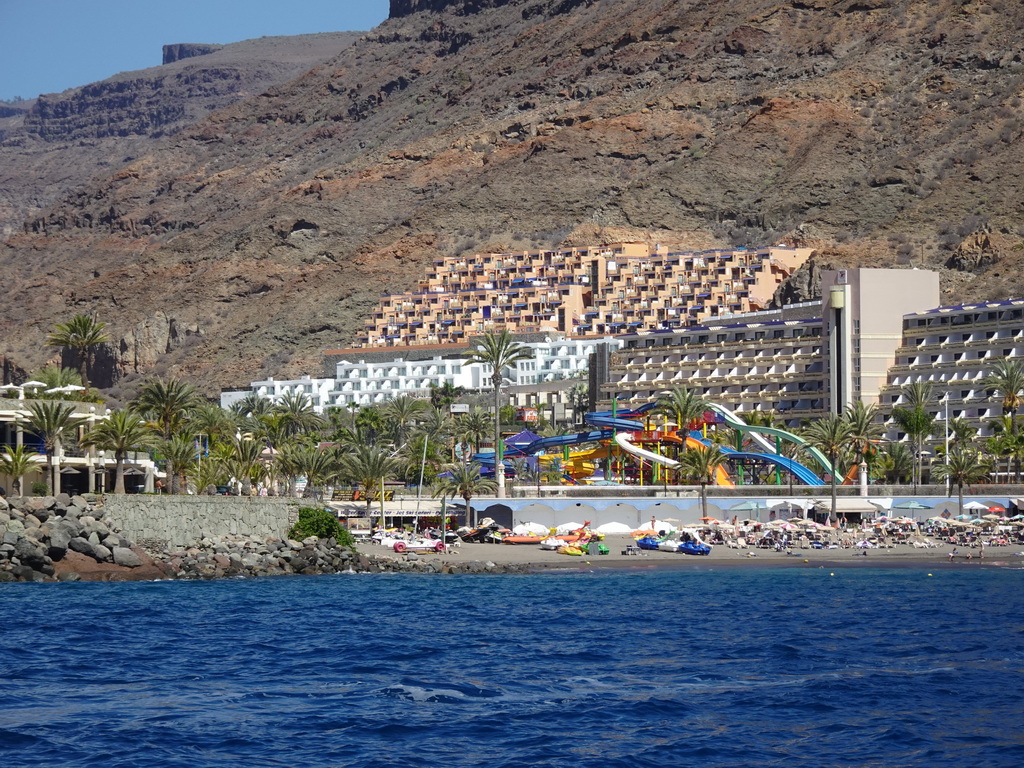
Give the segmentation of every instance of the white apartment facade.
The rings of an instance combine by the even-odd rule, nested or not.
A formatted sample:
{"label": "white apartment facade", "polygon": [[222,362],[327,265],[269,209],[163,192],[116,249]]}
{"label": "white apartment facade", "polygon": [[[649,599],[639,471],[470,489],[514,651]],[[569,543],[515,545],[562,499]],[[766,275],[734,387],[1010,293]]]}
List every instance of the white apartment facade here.
{"label": "white apartment facade", "polygon": [[[227,407],[253,392],[276,403],[289,394],[303,394],[309,397],[317,413],[329,407],[343,407],[379,404],[400,395],[428,398],[432,387],[449,385],[471,391],[490,389],[491,367],[478,363],[467,363],[465,356],[471,347],[454,348],[448,345],[446,352],[438,351],[428,357],[421,346],[400,351],[392,347],[378,352],[366,349],[340,350],[331,354],[337,356],[334,378],[316,378],[305,376],[291,380],[269,379],[252,383],[249,390],[222,392],[221,407]],[[534,351],[533,357],[518,362],[504,374],[511,386],[525,386],[584,376],[588,368],[590,355],[601,342],[619,347],[622,341],[613,337],[595,338],[564,337],[558,334],[547,334],[539,340],[521,342]]]}

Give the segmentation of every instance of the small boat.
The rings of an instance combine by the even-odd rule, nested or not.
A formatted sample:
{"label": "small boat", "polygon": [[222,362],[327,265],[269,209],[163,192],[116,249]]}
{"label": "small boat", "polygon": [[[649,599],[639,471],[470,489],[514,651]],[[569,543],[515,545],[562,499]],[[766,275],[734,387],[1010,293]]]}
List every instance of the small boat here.
{"label": "small boat", "polygon": [[645,536],[636,540],[636,545],[643,550],[650,550],[655,551],[659,549],[659,545],[661,542],[661,538],[654,536]]}
{"label": "small boat", "polygon": [[548,535],[542,535],[535,534],[531,535],[516,535],[506,536],[502,538],[502,544],[512,544],[516,545],[523,544],[541,544],[545,539],[549,538]]}
{"label": "small boat", "polygon": [[684,541],[679,544],[677,551],[682,554],[699,555],[710,555],[712,547],[702,542],[692,541]]}

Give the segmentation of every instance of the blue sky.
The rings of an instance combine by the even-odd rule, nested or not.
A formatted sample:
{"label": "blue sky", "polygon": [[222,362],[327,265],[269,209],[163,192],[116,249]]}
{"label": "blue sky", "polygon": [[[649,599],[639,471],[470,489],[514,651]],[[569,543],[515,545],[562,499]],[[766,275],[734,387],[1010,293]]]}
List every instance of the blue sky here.
{"label": "blue sky", "polygon": [[226,43],[265,36],[353,30],[369,30],[387,18],[389,0],[0,0],[0,100],[20,96],[28,98],[44,93],[51,93],[105,79],[117,73],[160,65],[164,43]]}

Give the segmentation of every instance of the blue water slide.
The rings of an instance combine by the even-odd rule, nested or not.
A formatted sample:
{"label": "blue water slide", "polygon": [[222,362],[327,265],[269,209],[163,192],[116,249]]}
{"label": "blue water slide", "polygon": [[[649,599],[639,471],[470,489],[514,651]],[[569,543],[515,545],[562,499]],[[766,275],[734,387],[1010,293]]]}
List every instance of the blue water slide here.
{"label": "blue water slide", "polygon": [[734,451],[723,449],[723,452],[728,453],[731,458],[743,458],[771,463],[788,471],[802,483],[813,486],[821,486],[825,485],[824,481],[810,469],[792,459],[775,454],[743,452]]}
{"label": "blue water slide", "polygon": [[[718,446],[722,452],[732,458],[745,458],[757,461],[763,461],[776,465],[789,472],[801,482],[807,485],[820,486],[825,484],[823,480],[810,469],[792,459],[775,454],[747,452],[742,452],[723,446]],[[712,445],[711,441],[705,439],[699,431],[690,431],[690,437],[708,446]]]}
{"label": "blue water slide", "polygon": [[590,425],[607,430],[641,431],[644,429],[644,425],[637,421],[619,417],[596,413],[590,413],[585,416],[585,421]]}

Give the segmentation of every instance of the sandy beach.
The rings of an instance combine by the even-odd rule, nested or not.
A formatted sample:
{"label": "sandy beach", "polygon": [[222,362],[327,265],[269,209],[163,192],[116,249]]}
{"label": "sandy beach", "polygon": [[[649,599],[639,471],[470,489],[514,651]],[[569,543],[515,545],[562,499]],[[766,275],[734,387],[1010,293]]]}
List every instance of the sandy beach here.
{"label": "sandy beach", "polygon": [[[930,567],[940,568],[963,567],[1024,567],[1024,548],[1018,546],[986,547],[984,558],[980,557],[979,550],[958,548],[958,555],[952,562],[948,554],[955,548],[950,545],[927,549],[918,549],[908,545],[896,545],[892,548],[863,550],[853,549],[792,549],[789,553],[763,549],[734,549],[716,545],[708,556],[694,556],[662,551],[646,551],[631,555],[622,553],[634,542],[628,534],[606,536],[605,542],[610,554],[597,556],[572,556],[542,549],[535,545],[480,544],[465,543],[445,553],[416,553],[415,558],[454,562],[482,561],[500,565],[511,564],[526,565],[538,571],[571,569],[626,568],[696,568],[759,566],[814,567]],[[401,559],[408,557],[376,544],[361,541],[356,547],[365,555]]]}

